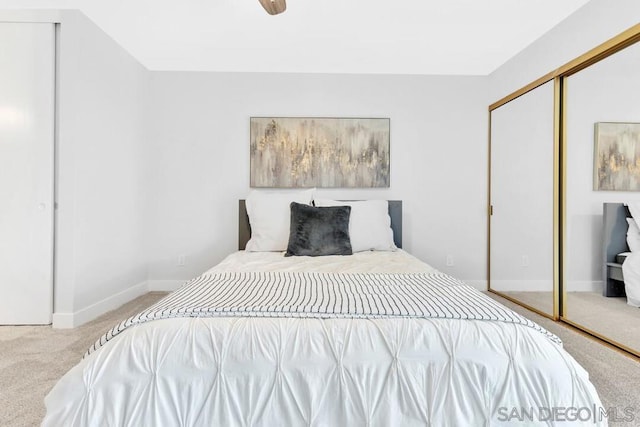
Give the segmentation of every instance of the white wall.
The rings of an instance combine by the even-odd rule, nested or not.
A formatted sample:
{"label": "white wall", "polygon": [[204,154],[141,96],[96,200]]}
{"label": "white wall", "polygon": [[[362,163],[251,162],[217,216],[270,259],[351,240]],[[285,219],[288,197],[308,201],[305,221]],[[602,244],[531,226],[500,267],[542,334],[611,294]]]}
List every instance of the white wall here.
{"label": "white wall", "polygon": [[638,23],[640,15],[640,0],[592,0],[588,3],[489,75],[489,98],[492,103],[544,75],[558,68],[573,59]]}
{"label": "white wall", "polygon": [[145,235],[146,215],[146,196],[150,183],[148,179],[145,111],[148,80],[148,71],[81,13],[73,11],[63,11],[59,38],[58,121],[58,196],[54,326],[67,326],[80,323],[141,293],[146,292],[147,262]]}
{"label": "white wall", "polygon": [[[156,288],[170,287],[211,267],[237,248],[237,200],[245,197],[249,189],[249,117],[256,116],[390,117],[391,121],[391,187],[387,189],[320,190],[322,196],[337,198],[377,198],[400,199],[404,200],[404,248],[442,270],[481,286],[486,284],[486,204],[487,148],[486,137],[487,115],[486,78],[475,77],[218,73],[152,72],[151,77],[151,139],[154,147],[152,161],[155,166],[152,204],[149,278]],[[454,256],[455,267],[445,267],[446,254]],[[185,255],[187,262],[183,268],[176,265],[179,255]]]}
{"label": "white wall", "polygon": [[[178,73],[148,72],[81,13],[73,11],[0,11],[3,21],[61,22],[58,47],[57,214],[54,308],[54,327],[76,326],[150,289],[170,288],[212,266],[237,248],[237,199],[245,197],[249,189],[249,116],[267,115],[391,117],[391,189],[321,191],[322,196],[340,198],[391,198],[404,200],[404,248],[437,267],[480,286],[485,286],[486,233],[486,78],[476,77]],[[187,257],[185,267],[176,266],[179,254]],[[445,267],[446,254],[454,257],[454,267]]]}

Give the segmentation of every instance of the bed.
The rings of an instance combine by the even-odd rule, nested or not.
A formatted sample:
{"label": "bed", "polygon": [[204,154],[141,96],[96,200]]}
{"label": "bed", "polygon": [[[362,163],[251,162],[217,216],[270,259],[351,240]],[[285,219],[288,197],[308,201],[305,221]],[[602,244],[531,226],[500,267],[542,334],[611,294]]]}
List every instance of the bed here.
{"label": "bed", "polygon": [[[45,426],[117,425],[122,426],[156,425],[293,426],[301,425],[440,426],[513,425],[514,421],[530,420],[521,425],[548,425],[550,408],[600,408],[601,403],[586,371],[563,349],[559,338],[458,280],[436,270],[399,248],[386,251],[361,251],[350,256],[284,257],[282,252],[237,252],[141,313],[115,326],[88,350],[84,358],[58,382],[46,399]],[[400,230],[401,204],[394,203],[393,229]],[[606,420],[595,415],[583,424],[606,425]],[[241,212],[240,246],[247,242]],[[393,236],[397,246],[401,246],[400,236]]]}

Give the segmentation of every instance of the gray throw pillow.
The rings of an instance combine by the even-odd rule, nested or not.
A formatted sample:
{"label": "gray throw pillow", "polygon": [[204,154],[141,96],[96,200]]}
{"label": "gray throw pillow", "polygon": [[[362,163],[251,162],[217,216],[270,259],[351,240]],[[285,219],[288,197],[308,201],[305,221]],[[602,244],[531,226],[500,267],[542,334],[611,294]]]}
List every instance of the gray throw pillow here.
{"label": "gray throw pillow", "polygon": [[352,250],[349,231],[350,206],[316,207],[292,202],[290,206],[291,211],[290,230],[288,246],[285,256],[315,256],[338,255],[352,255]]}

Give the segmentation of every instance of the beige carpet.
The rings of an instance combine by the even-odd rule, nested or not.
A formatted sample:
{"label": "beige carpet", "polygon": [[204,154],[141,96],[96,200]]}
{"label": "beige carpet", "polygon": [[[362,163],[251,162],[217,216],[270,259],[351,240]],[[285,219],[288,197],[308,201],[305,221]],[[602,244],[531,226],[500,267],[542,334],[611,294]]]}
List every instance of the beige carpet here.
{"label": "beige carpet", "polygon": [[532,292],[524,291],[511,291],[502,293],[532,307],[550,315],[553,315],[553,292],[530,291]]}
{"label": "beige carpet", "polygon": [[[640,352],[640,308],[627,305],[625,297],[614,298],[604,297],[599,293],[593,292],[567,292],[565,305],[567,309],[566,318],[571,321]],[[530,306],[549,314],[553,314],[553,292],[504,292],[508,295]]]}
{"label": "beige carpet", "polygon": [[[0,426],[34,426],[39,424],[44,415],[44,397],[61,376],[78,362],[88,347],[115,323],[132,315],[161,298],[163,293],[150,293],[135,300],[114,311],[104,315],[94,321],[75,329],[59,330],[48,327],[0,327]],[[640,425],[640,363],[556,323],[530,312],[495,295],[489,294],[495,299],[537,322],[562,338],[566,348],[589,372],[605,407],[635,407],[636,422],[623,424],[627,426]]]}
{"label": "beige carpet", "polygon": [[627,305],[625,297],[603,297],[600,293],[588,292],[568,292],[566,304],[567,309],[566,318],[570,320],[640,352],[640,308]]}
{"label": "beige carpet", "polygon": [[0,426],[38,426],[45,414],[44,397],[58,380],[81,359],[86,350],[101,336],[118,322],[125,319],[149,306],[165,295],[165,293],[149,293],[130,302],[116,310],[106,314],[91,322],[74,329],[54,329],[48,326],[0,326]]}

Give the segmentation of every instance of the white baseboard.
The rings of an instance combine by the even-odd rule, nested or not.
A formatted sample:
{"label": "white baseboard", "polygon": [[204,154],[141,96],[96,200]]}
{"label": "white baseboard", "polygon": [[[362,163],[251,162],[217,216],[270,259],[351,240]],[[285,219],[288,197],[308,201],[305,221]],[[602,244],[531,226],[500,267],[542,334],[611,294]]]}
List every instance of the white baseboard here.
{"label": "white baseboard", "polygon": [[568,281],[566,284],[566,292],[602,292],[603,286],[603,281]]}
{"label": "white baseboard", "polygon": [[164,291],[169,292],[173,291],[177,289],[184,284],[188,280],[150,280],[146,283],[148,283],[148,291]]}
{"label": "white baseboard", "polygon": [[[553,281],[539,281],[535,280],[527,281],[491,280],[491,288],[496,291],[533,292],[551,292],[553,289]],[[566,283],[566,292],[602,292],[602,281],[571,281]]]}
{"label": "white baseboard", "polygon": [[52,327],[59,329],[68,329],[74,327],[74,313],[53,313],[52,318]]}
{"label": "white baseboard", "polygon": [[488,289],[486,280],[463,280],[463,282],[475,288],[480,291],[485,291]]}
{"label": "white baseboard", "polygon": [[131,287],[95,303],[78,311],[71,313],[54,313],[52,319],[52,327],[61,329],[66,328],[74,328],[90,321],[109,311],[113,310],[138,297],[145,294],[149,291],[148,283],[145,281]]}
{"label": "white baseboard", "polygon": [[553,289],[553,280],[491,280],[491,289],[496,291],[529,292],[551,292]]}

